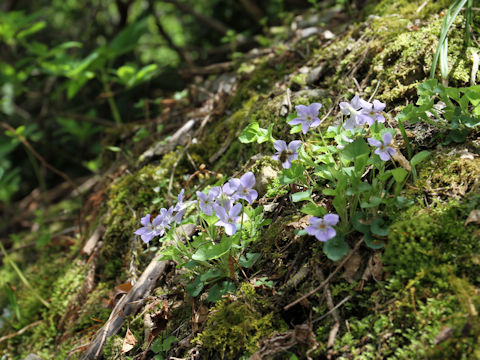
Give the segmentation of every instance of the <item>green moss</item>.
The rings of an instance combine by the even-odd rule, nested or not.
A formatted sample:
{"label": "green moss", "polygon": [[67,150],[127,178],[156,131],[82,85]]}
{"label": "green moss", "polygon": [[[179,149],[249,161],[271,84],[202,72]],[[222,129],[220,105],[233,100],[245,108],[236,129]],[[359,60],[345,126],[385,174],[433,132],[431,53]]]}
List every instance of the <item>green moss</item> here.
{"label": "green moss", "polygon": [[242,353],[252,354],[258,349],[259,341],[273,333],[283,331],[286,326],[283,321],[276,316],[271,312],[267,314],[262,314],[259,302],[258,297],[253,286],[249,284],[243,284],[235,296],[228,299],[224,299],[216,303],[211,315],[207,321],[205,329],[194,339],[206,352],[204,359],[237,359]]}
{"label": "green moss", "polygon": [[384,265],[400,279],[408,279],[413,278],[421,272],[425,272],[425,276],[430,272],[434,272],[443,264],[448,264],[453,272],[458,272],[462,274],[470,272],[470,276],[480,271],[480,267],[468,261],[472,254],[478,254],[480,250],[479,240],[473,226],[467,226],[463,225],[470,212],[478,204],[478,196],[476,200],[466,203],[454,201],[425,209],[412,208],[404,213],[389,229],[388,241],[383,259]]}

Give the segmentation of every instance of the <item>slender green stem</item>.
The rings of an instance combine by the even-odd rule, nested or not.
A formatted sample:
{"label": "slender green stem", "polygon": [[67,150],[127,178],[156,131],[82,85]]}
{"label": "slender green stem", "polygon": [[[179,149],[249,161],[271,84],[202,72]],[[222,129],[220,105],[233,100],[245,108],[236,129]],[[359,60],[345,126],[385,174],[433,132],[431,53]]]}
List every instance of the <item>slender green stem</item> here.
{"label": "slender green stem", "polygon": [[6,250],[1,242],[0,243],[0,249],[3,254],[5,260],[8,261],[21,280],[24,284],[33,294],[45,307],[50,308],[50,304],[39,295],[31,285],[27,279],[25,277],[22,272],[17,266],[13,260],[11,259]]}

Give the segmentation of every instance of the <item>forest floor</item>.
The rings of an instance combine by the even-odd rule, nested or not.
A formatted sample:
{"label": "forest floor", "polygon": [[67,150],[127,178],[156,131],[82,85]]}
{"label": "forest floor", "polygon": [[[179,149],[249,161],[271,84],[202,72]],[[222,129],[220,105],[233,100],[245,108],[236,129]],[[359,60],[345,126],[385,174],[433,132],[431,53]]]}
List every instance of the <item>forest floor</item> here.
{"label": "forest floor", "polygon": [[[473,59],[480,51],[478,43],[464,49],[464,17],[460,12],[449,35],[449,87],[427,82],[448,1],[384,1],[364,8],[360,17],[337,9],[299,14],[285,26],[272,28],[263,48],[251,50],[231,62],[188,70],[193,79],[187,92],[163,101],[164,111],[160,117],[115,128],[106,137],[102,172],[77,181],[74,192],[67,183],[49,191],[50,208],[39,211],[41,195],[37,190],[17,204],[19,216],[10,221],[26,230],[9,236],[15,240],[2,256],[0,278],[10,285],[8,295],[0,297],[4,325],[0,333],[0,359],[6,359],[230,359],[480,359],[480,190],[480,134],[477,127],[460,132],[436,120],[428,109],[421,121],[409,117],[422,91],[432,93],[436,108],[446,95],[459,110],[463,94],[478,109],[477,65]],[[245,224],[237,243],[230,243],[223,253],[192,250],[203,231],[194,220],[194,209],[188,208],[182,225],[165,241],[153,240],[147,245],[135,234],[145,213],[155,214],[177,202],[177,195],[185,188],[185,200],[195,200],[197,192],[249,173],[255,174],[258,197],[246,210]],[[342,156],[336,147],[342,118],[339,105],[356,95],[385,102],[385,129],[391,129],[397,154],[386,165],[381,162],[363,163],[362,183],[370,180],[369,189],[378,185],[372,174],[389,173],[381,196],[351,202],[359,188],[340,187],[341,181],[326,173],[329,162],[321,152]],[[300,137],[287,123],[295,116],[295,106],[322,102],[320,126],[304,135],[305,150],[300,156],[302,182],[295,166],[286,171],[273,158],[272,139],[294,140]],[[325,245],[304,231],[313,215],[338,212],[339,207],[354,215],[358,205],[360,217],[352,216],[341,241]],[[358,171],[357,149],[345,142],[344,147],[354,153],[352,159],[342,157],[346,173]],[[473,24],[480,24],[480,12],[473,11]],[[22,315],[9,322],[17,309]]]}

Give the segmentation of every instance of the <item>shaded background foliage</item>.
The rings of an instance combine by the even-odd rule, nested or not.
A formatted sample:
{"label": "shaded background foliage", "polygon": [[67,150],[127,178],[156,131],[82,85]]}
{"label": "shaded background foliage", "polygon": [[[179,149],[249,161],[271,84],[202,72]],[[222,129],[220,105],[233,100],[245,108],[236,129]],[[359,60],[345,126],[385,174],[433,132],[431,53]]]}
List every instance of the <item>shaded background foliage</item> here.
{"label": "shaded background foliage", "polygon": [[236,50],[245,50],[256,45],[266,27],[279,22],[290,10],[311,7],[311,0],[274,0],[266,2],[223,0],[204,0],[191,2],[176,0],[161,1],[147,0],[75,0],[55,1],[4,1],[0,6],[0,109],[2,121],[2,132],[0,136],[0,206],[5,209],[5,205],[39,187],[44,190],[62,181],[61,177],[46,168],[20,140],[24,139],[50,164],[74,178],[96,170],[100,165],[101,141],[106,131],[122,124],[157,116],[162,111],[161,100],[184,88],[189,79],[181,75],[180,70],[231,59]]}

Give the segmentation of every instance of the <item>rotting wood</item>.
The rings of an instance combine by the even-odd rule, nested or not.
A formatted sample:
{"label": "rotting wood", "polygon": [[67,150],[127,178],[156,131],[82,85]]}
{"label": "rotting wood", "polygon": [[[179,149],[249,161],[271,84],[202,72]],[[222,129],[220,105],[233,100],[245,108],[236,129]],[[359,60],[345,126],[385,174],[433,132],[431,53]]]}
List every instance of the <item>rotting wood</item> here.
{"label": "rotting wood", "polygon": [[104,326],[98,331],[88,348],[82,355],[80,359],[85,360],[97,359],[101,357],[103,352],[103,348],[107,339],[118,332],[121,328],[126,317],[137,312],[143,304],[145,299],[155,287],[157,281],[164,272],[170,262],[168,261],[160,261],[161,255],[156,255],[131,290],[118,302]]}

